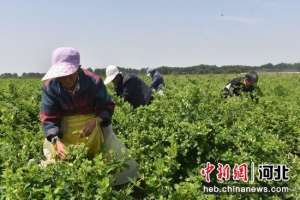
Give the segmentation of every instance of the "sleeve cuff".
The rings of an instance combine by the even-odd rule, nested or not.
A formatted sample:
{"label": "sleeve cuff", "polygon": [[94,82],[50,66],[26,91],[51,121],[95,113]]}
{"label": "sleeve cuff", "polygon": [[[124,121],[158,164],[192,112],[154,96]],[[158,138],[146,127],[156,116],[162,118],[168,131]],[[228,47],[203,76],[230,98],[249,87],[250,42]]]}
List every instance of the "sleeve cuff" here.
{"label": "sleeve cuff", "polygon": [[111,116],[109,112],[107,111],[102,111],[99,115],[99,117],[103,120],[111,118]]}
{"label": "sleeve cuff", "polygon": [[58,136],[59,129],[57,128],[59,127],[56,127],[48,129],[46,133],[46,137],[49,142],[51,142],[52,138],[56,136]]}
{"label": "sleeve cuff", "polygon": [[111,123],[111,115],[108,111],[104,111],[99,114],[99,115],[102,120],[101,125],[101,126],[106,127],[110,125]]}

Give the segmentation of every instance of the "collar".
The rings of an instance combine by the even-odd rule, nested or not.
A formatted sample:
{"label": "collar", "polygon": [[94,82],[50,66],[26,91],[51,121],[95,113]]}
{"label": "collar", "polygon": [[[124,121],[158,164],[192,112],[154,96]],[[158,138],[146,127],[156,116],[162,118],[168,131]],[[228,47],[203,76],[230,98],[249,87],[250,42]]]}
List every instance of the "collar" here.
{"label": "collar", "polygon": [[67,92],[71,93],[73,95],[80,90],[80,87],[79,74],[78,77],[76,81],[76,84],[73,90],[67,90]]}

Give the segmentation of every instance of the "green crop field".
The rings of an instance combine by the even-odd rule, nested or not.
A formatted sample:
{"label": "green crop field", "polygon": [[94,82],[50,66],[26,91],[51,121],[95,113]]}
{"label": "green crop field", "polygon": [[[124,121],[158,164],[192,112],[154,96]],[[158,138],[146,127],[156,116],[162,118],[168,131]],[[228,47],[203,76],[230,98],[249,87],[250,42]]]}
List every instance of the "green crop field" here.
{"label": "green crop field", "polygon": [[[131,199],[134,186],[144,182],[143,198],[150,199],[300,199],[300,181],[300,148],[299,140],[300,132],[300,76],[296,74],[262,74],[258,83],[263,93],[258,103],[253,102],[247,96],[231,98],[226,101],[220,97],[220,92],[228,80],[236,75],[174,75],[166,76],[166,89],[163,96],[156,95],[151,105],[133,110],[129,105],[113,95],[115,101],[117,105],[113,119],[113,129],[120,139],[126,144],[132,157],[139,163],[141,178],[120,189],[113,188],[109,185],[113,179],[113,174],[122,168],[123,160],[108,160],[101,155],[91,160],[87,159],[86,152],[83,147],[75,147],[70,149],[67,161],[60,161],[43,168],[38,165],[43,158],[42,148],[44,135],[41,129],[38,117],[41,94],[41,82],[36,79],[0,79],[0,199]],[[289,181],[268,181],[256,180],[252,183],[230,180],[219,183],[213,173],[211,177],[212,184],[217,186],[228,185],[244,186],[289,187],[289,193],[270,193],[204,194],[203,187],[206,183],[200,172],[207,162],[215,164],[221,163],[231,165],[244,163],[251,164],[283,164],[289,167]],[[110,87],[109,92],[113,94]]]}

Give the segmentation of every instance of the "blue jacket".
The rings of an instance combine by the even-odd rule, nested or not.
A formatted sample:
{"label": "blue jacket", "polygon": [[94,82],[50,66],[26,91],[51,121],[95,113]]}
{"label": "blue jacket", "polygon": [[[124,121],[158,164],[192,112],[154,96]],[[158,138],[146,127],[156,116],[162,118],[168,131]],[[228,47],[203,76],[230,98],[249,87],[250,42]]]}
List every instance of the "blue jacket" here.
{"label": "blue jacket", "polygon": [[79,69],[79,79],[75,88],[74,95],[64,89],[59,82],[55,79],[53,79],[44,83],[42,89],[42,101],[40,114],[40,118],[46,137],[50,141],[55,136],[63,137],[60,131],[60,121],[63,116],[73,115],[78,114],[89,114],[93,113],[102,118],[103,122],[103,126],[109,125],[112,117],[115,105],[111,98],[107,92],[106,88],[101,78],[95,74],[87,70]]}
{"label": "blue jacket", "polygon": [[162,76],[159,72],[155,70],[154,72],[150,74],[152,79],[152,82],[150,86],[151,89],[158,90],[162,89],[165,85],[164,80]]}

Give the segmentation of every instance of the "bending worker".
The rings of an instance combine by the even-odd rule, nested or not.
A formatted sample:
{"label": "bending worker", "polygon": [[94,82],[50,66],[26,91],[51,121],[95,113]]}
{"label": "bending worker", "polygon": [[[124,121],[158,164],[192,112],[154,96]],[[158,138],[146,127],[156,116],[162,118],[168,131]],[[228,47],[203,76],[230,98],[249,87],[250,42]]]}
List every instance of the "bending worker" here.
{"label": "bending worker", "polygon": [[147,86],[145,82],[133,74],[123,75],[116,66],[112,65],[111,65],[106,68],[106,78],[104,81],[105,84],[110,84],[108,83],[113,82],[114,88],[115,91],[118,96],[123,97],[125,102],[126,101],[130,103],[134,108],[136,108],[142,105],[146,105],[150,103],[153,98],[151,89]]}
{"label": "bending worker", "polygon": [[258,96],[260,96],[262,94],[260,89],[257,85],[258,80],[258,76],[257,72],[253,71],[252,71],[248,73],[243,77],[238,77],[233,79],[227,84],[223,90],[223,97],[225,98],[233,96],[240,96],[243,94],[241,93],[246,93],[250,94],[251,99],[257,101],[258,101]]}
{"label": "bending worker", "polygon": [[151,77],[152,81],[151,86],[150,84],[150,88],[158,92],[163,90],[163,89],[165,85],[163,77],[158,71],[159,70],[153,69],[148,69],[147,72],[147,76]]}
{"label": "bending worker", "polygon": [[[89,71],[81,68],[80,61],[80,54],[76,49],[68,47],[63,47],[55,50],[52,55],[52,66],[43,78],[42,99],[40,118],[45,133],[46,139],[44,143],[44,153],[47,159],[65,159],[68,145],[85,144],[88,150],[88,155],[92,157],[99,153],[102,145],[106,146],[114,151],[120,151],[116,147],[118,148],[124,144],[112,145],[119,142],[112,131],[111,125],[111,121],[115,105],[108,93],[104,84],[100,77]],[[133,168],[130,177],[135,176],[137,172],[136,163],[133,163]],[[122,184],[129,180],[118,180]]]}

